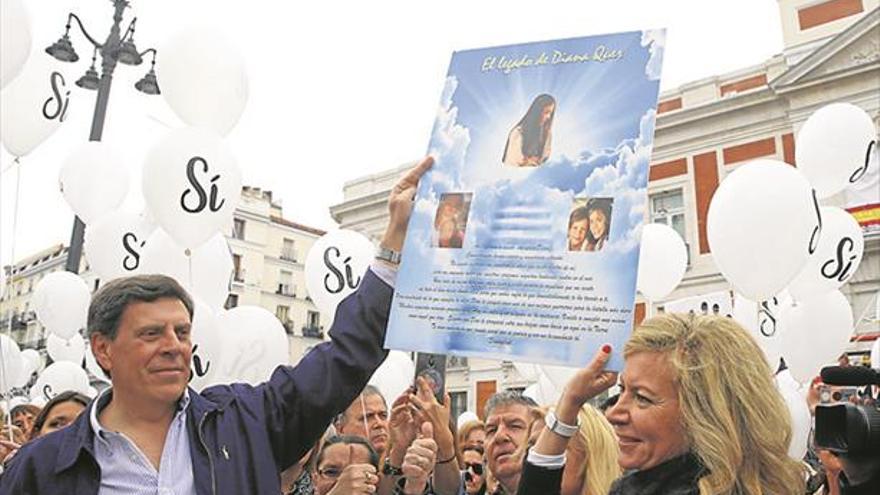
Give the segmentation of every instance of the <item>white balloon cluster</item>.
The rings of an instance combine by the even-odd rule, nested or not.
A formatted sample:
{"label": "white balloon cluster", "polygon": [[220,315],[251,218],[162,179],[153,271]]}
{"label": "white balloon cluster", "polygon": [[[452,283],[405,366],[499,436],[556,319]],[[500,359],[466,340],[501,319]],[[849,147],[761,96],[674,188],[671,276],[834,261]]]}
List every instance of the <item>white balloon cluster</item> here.
{"label": "white balloon cluster", "polygon": [[877,175],[877,133],[869,116],[855,105],[836,103],[820,108],[803,125],[797,137],[796,148],[797,168],[773,160],[759,159],[739,167],[720,184],[711,202],[707,228],[713,258],[721,272],[739,294],[735,302],[734,317],[751,331],[774,369],[784,358],[792,380],[804,382],[817,375],[821,367],[833,362],[844,351],[853,330],[853,314],[848,300],[838,289],[851,278],[858,268],[864,252],[864,240],[862,230],[852,215],[841,208],[821,205],[820,201],[851,187],[858,189],[866,176]]}

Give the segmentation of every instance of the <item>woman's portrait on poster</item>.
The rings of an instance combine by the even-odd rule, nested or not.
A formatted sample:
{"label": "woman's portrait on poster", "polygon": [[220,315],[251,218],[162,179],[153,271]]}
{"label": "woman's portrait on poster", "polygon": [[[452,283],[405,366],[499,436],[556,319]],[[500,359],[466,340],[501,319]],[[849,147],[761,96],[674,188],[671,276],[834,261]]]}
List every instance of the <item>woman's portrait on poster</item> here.
{"label": "woman's portrait on poster", "polygon": [[536,167],[547,161],[551,153],[552,126],[556,108],[556,100],[548,94],[541,94],[534,99],[526,113],[510,131],[502,158],[503,165],[518,167]]}

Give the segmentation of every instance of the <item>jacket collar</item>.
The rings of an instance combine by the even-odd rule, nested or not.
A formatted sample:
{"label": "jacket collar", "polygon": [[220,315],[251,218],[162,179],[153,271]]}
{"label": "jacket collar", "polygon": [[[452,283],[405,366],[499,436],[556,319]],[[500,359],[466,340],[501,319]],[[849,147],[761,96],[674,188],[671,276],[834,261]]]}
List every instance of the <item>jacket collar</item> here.
{"label": "jacket collar", "polygon": [[[72,467],[77,461],[81,455],[88,455],[94,458],[94,443],[95,433],[91,420],[94,408],[99,405],[103,408],[110,397],[110,392],[100,394],[97,399],[92,401],[86,409],[79,415],[75,421],[61,432],[63,436],[55,468],[55,475]],[[223,405],[205,398],[189,387],[187,391],[189,399],[190,414],[195,418],[200,418],[209,412],[215,410],[222,409]],[[193,425],[198,424],[188,420],[187,425]]]}

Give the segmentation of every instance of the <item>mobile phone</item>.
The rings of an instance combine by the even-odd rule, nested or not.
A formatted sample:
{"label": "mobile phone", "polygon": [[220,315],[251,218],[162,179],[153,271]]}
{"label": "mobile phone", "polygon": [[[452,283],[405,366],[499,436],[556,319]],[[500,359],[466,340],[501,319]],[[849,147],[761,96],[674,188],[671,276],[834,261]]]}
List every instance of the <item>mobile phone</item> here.
{"label": "mobile phone", "polygon": [[442,354],[422,353],[418,353],[416,361],[414,383],[418,377],[423,377],[428,383],[438,403],[443,404],[445,393],[446,365],[446,356]]}

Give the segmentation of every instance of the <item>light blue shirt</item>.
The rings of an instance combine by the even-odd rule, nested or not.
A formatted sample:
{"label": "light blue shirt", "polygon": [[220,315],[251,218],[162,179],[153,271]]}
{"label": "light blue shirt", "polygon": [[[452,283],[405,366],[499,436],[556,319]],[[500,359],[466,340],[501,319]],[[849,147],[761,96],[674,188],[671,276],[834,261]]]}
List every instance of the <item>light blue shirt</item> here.
{"label": "light blue shirt", "polygon": [[188,495],[196,493],[195,489],[189,441],[186,429],[187,410],[190,401],[188,389],[178,403],[177,411],[167,432],[158,472],[138,447],[122,433],[106,430],[98,420],[98,414],[110,401],[112,389],[107,389],[96,400],[90,414],[90,423],[95,432],[94,443],[95,456],[101,472],[99,495]]}

